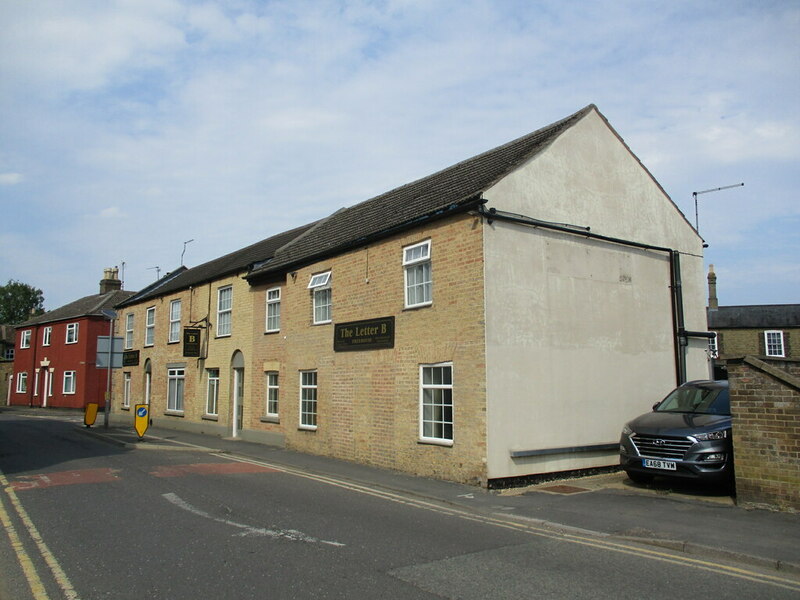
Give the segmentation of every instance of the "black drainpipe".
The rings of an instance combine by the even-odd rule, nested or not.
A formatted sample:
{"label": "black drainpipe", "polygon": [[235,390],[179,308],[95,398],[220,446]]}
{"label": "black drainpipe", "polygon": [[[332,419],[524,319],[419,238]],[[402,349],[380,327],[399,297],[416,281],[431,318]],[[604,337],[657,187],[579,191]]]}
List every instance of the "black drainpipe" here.
{"label": "black drainpipe", "polygon": [[676,252],[670,250],[670,262],[671,284],[673,303],[673,325],[675,344],[675,354],[676,364],[677,384],[681,385],[686,382],[686,365],[685,348],[688,342],[687,338],[680,333],[685,330],[685,321],[683,308],[682,287],[680,264],[680,255]]}
{"label": "black drainpipe", "polygon": [[672,311],[673,329],[673,342],[676,370],[676,379],[678,386],[686,382],[686,371],[685,348],[688,343],[688,337],[701,337],[708,338],[713,337],[713,333],[687,331],[685,328],[680,267],[680,255],[678,251],[668,248],[592,233],[589,227],[581,227],[543,221],[524,216],[497,210],[493,208],[488,209],[482,204],[478,209],[479,214],[486,218],[489,225],[495,220],[502,220],[545,229],[553,230],[630,247],[667,253],[669,257],[670,271],[670,295]]}

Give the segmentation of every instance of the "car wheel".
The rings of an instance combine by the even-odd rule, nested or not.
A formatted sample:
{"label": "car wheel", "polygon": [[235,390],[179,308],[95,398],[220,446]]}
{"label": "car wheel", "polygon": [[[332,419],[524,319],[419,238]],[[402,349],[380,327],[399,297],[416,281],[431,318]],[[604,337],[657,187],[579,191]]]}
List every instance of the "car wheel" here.
{"label": "car wheel", "polygon": [[630,471],[626,471],[627,476],[634,482],[637,483],[644,484],[648,483],[652,481],[654,476],[647,474],[643,474],[636,472]]}

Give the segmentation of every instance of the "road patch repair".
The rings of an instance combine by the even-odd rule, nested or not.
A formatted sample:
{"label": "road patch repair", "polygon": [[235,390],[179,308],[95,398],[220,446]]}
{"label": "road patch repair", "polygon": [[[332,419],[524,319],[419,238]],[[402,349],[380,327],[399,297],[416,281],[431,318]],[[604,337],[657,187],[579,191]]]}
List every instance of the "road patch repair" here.
{"label": "road patch repair", "polygon": [[279,472],[276,469],[248,462],[227,462],[223,463],[202,463],[178,465],[156,467],[149,475],[162,478],[180,477],[190,475],[211,475],[226,474],[249,473],[266,473]]}

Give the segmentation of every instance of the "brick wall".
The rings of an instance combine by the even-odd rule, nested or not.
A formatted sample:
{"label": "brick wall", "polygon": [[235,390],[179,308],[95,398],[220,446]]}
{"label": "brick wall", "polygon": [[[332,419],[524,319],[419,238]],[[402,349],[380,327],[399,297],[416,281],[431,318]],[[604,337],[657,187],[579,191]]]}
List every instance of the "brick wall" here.
{"label": "brick wall", "polygon": [[[248,426],[264,431],[283,431],[288,448],[445,479],[477,483],[485,481],[486,439],[482,228],[478,218],[464,215],[436,222],[299,269],[281,281],[254,286],[255,325],[254,366],[280,364],[280,423],[263,422],[253,414]],[[420,364],[453,362],[454,438],[452,446],[419,443]],[[395,348],[350,352],[333,352],[334,324],[393,316],[395,320]],[[403,247],[430,239],[434,303],[422,308],[404,309]],[[305,431],[299,424],[299,377],[302,370],[318,371],[318,429]],[[313,274],[332,270],[332,324],[313,325],[309,280]],[[264,335],[265,291],[279,284],[281,288],[281,333]],[[264,398],[263,376],[253,381],[253,397]]]}
{"label": "brick wall", "polygon": [[718,329],[718,346],[720,354],[725,357],[738,357],[749,355],[766,356],[764,333],[767,328],[784,331],[784,350],[787,358],[796,358],[799,350],[795,349],[796,340],[800,340],[800,329],[782,327],[766,328],[762,327],[757,329]]}
{"label": "brick wall", "polygon": [[733,425],[733,435],[737,497],[739,503],[744,505],[763,506],[793,511],[800,510],[800,360],[757,359],[749,357],[728,361]]}

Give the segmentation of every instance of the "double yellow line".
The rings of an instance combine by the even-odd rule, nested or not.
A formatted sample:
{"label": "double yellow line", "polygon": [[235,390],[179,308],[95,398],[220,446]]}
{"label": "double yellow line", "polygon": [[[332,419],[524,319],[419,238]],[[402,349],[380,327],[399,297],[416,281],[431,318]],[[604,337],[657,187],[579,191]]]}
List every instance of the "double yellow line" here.
{"label": "double yellow line", "polygon": [[690,557],[680,553],[654,549],[641,545],[570,533],[515,520],[482,514],[392,492],[293,468],[226,454],[218,454],[219,457],[242,462],[249,462],[308,479],[391,501],[472,521],[518,531],[528,534],[658,561],[708,571],[754,582],[800,592],[800,581],[779,576]]}
{"label": "double yellow line", "polygon": [[0,471],[0,488],[5,493],[0,495],[0,523],[8,536],[11,546],[14,550],[23,573],[30,587],[34,600],[49,600],[48,594],[32,558],[28,553],[14,526],[11,515],[6,508],[5,498],[7,497],[10,504],[22,523],[29,536],[34,543],[56,582],[67,600],[78,600],[79,598],[68,577],[53,554],[47,546],[2,471]]}

